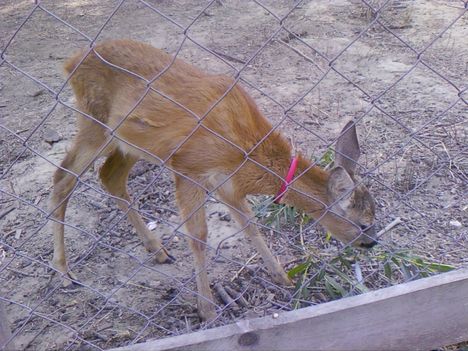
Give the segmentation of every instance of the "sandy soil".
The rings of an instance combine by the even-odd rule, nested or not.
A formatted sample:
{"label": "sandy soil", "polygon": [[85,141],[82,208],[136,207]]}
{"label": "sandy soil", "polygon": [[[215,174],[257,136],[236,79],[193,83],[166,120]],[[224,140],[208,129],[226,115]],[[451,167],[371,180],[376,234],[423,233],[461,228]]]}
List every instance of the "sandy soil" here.
{"label": "sandy soil", "polygon": [[[275,124],[288,108],[287,119],[279,128],[287,135],[294,135],[299,148],[311,157],[320,158],[348,118],[361,118],[375,97],[381,97],[359,123],[366,183],[376,196],[380,226],[399,216],[404,222],[381,239],[386,249],[408,248],[428,259],[458,267],[467,266],[467,123],[466,92],[457,97],[466,86],[468,75],[467,16],[460,17],[434,44],[427,46],[462,13],[460,1],[391,1],[380,18],[402,41],[373,21],[372,13],[358,0],[304,2],[288,15],[281,31],[274,15],[252,1],[216,1],[197,17],[208,3],[199,1],[148,1],[182,27],[197,19],[188,32],[192,41],[184,38],[183,30],[138,1],[125,1],[99,33],[118,2],[113,1],[77,0],[63,2],[42,0],[42,6],[89,37],[101,39],[126,37],[141,40],[173,53],[183,44],[179,56],[209,72],[231,74],[248,62],[242,73],[244,85]],[[2,258],[0,296],[11,302],[5,305],[15,332],[15,346],[30,349],[99,349],[182,333],[287,309],[294,290],[271,285],[269,276],[260,268],[260,261],[228,215],[225,207],[213,200],[207,204],[210,233],[209,279],[243,292],[249,306],[237,309],[220,309],[220,317],[212,325],[201,325],[196,313],[192,259],[182,230],[173,231],[179,225],[170,172],[140,161],[132,172],[129,188],[137,195],[157,176],[157,181],[136,199],[143,214],[161,235],[177,262],[171,265],[155,265],[111,199],[104,194],[92,170],[86,173],[71,199],[67,215],[66,240],[71,263],[83,286],[62,289],[59,277],[52,278],[47,266],[52,254],[52,239],[46,223],[47,199],[51,191],[51,175],[64,156],[75,130],[73,112],[56,101],[54,95],[7,63],[0,63],[0,213],[13,208],[0,219],[0,253]],[[73,51],[88,44],[86,38],[41,9],[36,9],[4,54],[9,62],[55,91],[64,84],[60,64]],[[301,227],[299,222],[282,225],[279,232],[263,230],[281,261],[288,269],[309,254],[327,261],[343,247],[339,243],[326,241],[319,226]],[[32,10],[31,1],[4,0],[0,6],[0,49],[4,49],[9,39]],[[261,1],[276,16],[284,16],[296,5],[294,1]],[[68,85],[59,95],[64,102],[73,103]],[[329,67],[327,61],[345,50],[333,64],[334,69],[321,79]],[[224,62],[202,48],[206,47],[224,57]],[[327,297],[316,295],[312,303],[327,301]],[[424,63],[415,64],[420,50]],[[237,274],[246,262],[252,266]],[[291,105],[313,87],[298,104]],[[259,48],[261,52],[249,61]]]}

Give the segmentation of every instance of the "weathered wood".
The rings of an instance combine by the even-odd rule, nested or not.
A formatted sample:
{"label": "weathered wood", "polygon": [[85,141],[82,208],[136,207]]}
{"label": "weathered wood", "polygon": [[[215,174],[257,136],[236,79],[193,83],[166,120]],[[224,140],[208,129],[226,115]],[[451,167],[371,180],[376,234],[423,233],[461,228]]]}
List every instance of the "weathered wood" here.
{"label": "weathered wood", "polygon": [[115,349],[119,351],[176,350],[364,350],[373,350],[430,349],[468,340],[468,268],[466,268],[352,297],[280,314],[277,318],[269,317],[241,321],[237,323],[217,328]]}
{"label": "weathered wood", "polygon": [[11,333],[8,320],[7,317],[2,301],[0,301],[0,350],[8,349],[12,349],[13,348],[10,344],[9,346],[5,348],[6,343],[8,342],[11,336]]}

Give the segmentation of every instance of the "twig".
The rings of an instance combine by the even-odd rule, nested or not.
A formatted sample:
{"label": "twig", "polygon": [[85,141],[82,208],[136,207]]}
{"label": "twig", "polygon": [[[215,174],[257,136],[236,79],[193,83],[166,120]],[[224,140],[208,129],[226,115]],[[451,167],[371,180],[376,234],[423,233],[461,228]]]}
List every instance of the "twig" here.
{"label": "twig", "polygon": [[26,132],[30,130],[30,128],[25,128],[27,129],[23,129],[15,132],[16,134],[20,134]]}
{"label": "twig", "polygon": [[300,241],[303,252],[305,252],[306,251],[305,246],[303,234],[303,231],[302,220],[299,227]]}
{"label": "twig", "polygon": [[99,209],[100,210],[104,210],[102,209],[108,210],[110,211],[111,209],[107,206],[106,205],[94,200],[91,199],[87,201],[93,206]]}
{"label": "twig", "polygon": [[219,283],[216,283],[214,287],[216,291],[221,298],[225,304],[231,307],[235,310],[239,308],[239,307],[237,304],[226,291],[223,286]]}
{"label": "twig", "polygon": [[191,324],[189,320],[185,314],[184,318],[185,320],[186,332],[189,333],[192,331]]}
{"label": "twig", "polygon": [[394,227],[402,222],[400,217],[397,217],[391,222],[383,229],[376,234],[376,239],[380,238],[382,235],[389,231]]}
{"label": "twig", "polygon": [[4,233],[4,239],[16,232],[16,229],[12,230],[11,231],[6,233],[5,235]]}
{"label": "twig", "polygon": [[13,268],[7,267],[6,269],[17,274],[19,274],[25,276],[37,278],[39,277],[44,278],[49,278],[49,275],[46,275],[34,273],[29,273],[18,270]]}
{"label": "twig", "polygon": [[37,334],[24,345],[22,345],[23,349],[27,349],[37,338],[38,336],[43,335],[43,332],[50,326],[50,322],[46,322],[45,324]]}
{"label": "twig", "polygon": [[[299,257],[295,257],[295,258],[282,263],[283,266],[286,267],[294,263],[301,262],[308,257],[306,256],[308,255],[303,255]],[[303,248],[304,252],[306,250],[305,247]]]}
{"label": "twig", "polygon": [[236,273],[232,279],[231,277],[231,282],[232,282],[239,277],[239,275],[248,265],[258,254],[259,253],[256,253],[248,259],[245,263]]}
{"label": "twig", "polygon": [[279,42],[287,47],[302,57],[307,61],[313,64],[321,73],[325,73],[325,71],[312,59],[297,49],[290,45],[284,41],[280,39],[278,39],[278,43]]}
{"label": "twig", "polygon": [[224,58],[230,61],[231,61],[242,64],[246,65],[246,61],[241,60],[226,54],[219,52],[215,50],[212,49],[210,50],[219,56]]}
{"label": "twig", "polygon": [[120,283],[123,284],[136,287],[139,288],[145,289],[148,290],[154,290],[154,288],[150,287],[148,287],[138,284],[130,282],[126,282],[119,280]]}
{"label": "twig", "polygon": [[0,219],[1,219],[11,212],[17,208],[15,206],[11,206],[5,210],[4,211],[0,213]]}

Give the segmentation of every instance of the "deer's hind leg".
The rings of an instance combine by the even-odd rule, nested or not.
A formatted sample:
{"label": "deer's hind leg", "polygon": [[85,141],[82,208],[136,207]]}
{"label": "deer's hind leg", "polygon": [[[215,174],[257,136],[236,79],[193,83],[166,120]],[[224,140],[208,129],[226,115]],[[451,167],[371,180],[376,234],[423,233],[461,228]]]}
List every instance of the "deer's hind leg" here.
{"label": "deer's hind leg", "polygon": [[[106,140],[103,129],[98,127],[95,123],[89,120],[82,119],[78,133],[71,148],[62,162],[60,168],[55,171],[53,182],[53,190],[49,204],[53,221],[52,224],[52,230],[54,238],[54,244],[53,257],[51,263],[52,267],[71,278],[76,280],[76,278],[68,268],[65,250],[64,235],[64,219],[69,198],[78,180],[78,176],[85,172],[93,162],[103,151]],[[68,286],[72,283],[68,280],[64,280],[64,286]]]}
{"label": "deer's hind leg", "polygon": [[[129,203],[132,201],[127,191],[127,183],[129,172],[138,159],[128,154],[124,155],[120,150],[116,149],[106,160],[100,171],[100,177],[103,184],[107,191],[112,195],[118,198],[116,201],[120,209],[125,212],[128,210]],[[157,262],[162,263],[172,263],[174,259],[166,250],[162,245],[160,238],[148,229],[140,215],[136,210],[130,209],[128,213],[128,218],[147,250],[155,253]]]}
{"label": "deer's hind leg", "polygon": [[196,281],[198,292],[197,301],[198,313],[201,319],[205,321],[213,321],[216,317],[216,309],[212,293],[209,285],[209,281],[207,273],[206,252],[206,243],[208,231],[206,220],[204,207],[205,195],[204,191],[194,183],[177,175],[175,178],[176,188],[176,197],[181,216],[187,230],[190,235],[189,244],[193,254],[195,267]]}

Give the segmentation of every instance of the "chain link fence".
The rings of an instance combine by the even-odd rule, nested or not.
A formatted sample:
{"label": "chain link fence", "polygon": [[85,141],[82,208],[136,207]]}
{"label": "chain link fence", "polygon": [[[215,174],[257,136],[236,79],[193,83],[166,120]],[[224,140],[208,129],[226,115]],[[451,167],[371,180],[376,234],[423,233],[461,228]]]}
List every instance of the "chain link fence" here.
{"label": "chain link fence", "polygon": [[[46,349],[105,349],[214,327],[242,319],[279,313],[373,290],[462,267],[467,265],[467,85],[467,2],[457,1],[420,2],[416,1],[184,1],[78,1],[63,2],[37,1],[7,1],[0,6],[1,25],[0,92],[0,223],[1,283],[0,294],[12,331],[5,348]],[[126,219],[129,211],[119,211],[114,198],[102,189],[94,171],[103,166],[98,150],[91,166],[93,171],[74,174],[77,180],[63,224],[70,268],[77,276],[73,285],[62,287],[67,277],[50,268],[53,244],[51,226],[53,209],[48,206],[53,174],[60,166],[75,131],[75,114],[94,119],[74,105],[68,77],[61,76],[63,61],[79,48],[93,54],[95,46],[109,38],[135,38],[159,47],[205,71],[232,77],[233,83],[212,106],[212,110],[238,84],[250,94],[274,127],[259,145],[274,131],[281,131],[313,164],[329,170],[333,167],[336,140],[347,121],[354,120],[362,148],[358,184],[366,184],[375,199],[379,245],[365,252],[337,241],[306,213],[294,208],[273,203],[274,195],[248,198],[255,216],[248,220],[259,228],[270,248],[293,281],[294,287],[275,284],[256,253],[215,191],[207,188],[204,204],[209,230],[206,267],[215,299],[216,319],[205,323],[199,320],[196,307],[197,291],[193,260],[187,241],[194,238],[187,231],[175,205],[172,176],[186,177],[170,165],[177,148],[157,165],[139,161],[130,174],[131,209],[139,212],[151,230],[159,235],[176,262],[162,265],[154,262],[155,253],[147,253]],[[165,92],[152,89],[179,108],[192,112]],[[245,161],[255,162],[250,153],[243,150]],[[160,75],[146,82],[149,91]],[[226,144],[240,148],[225,138]]]}

